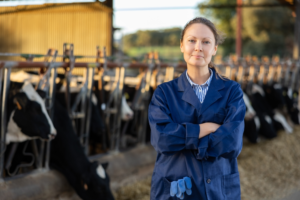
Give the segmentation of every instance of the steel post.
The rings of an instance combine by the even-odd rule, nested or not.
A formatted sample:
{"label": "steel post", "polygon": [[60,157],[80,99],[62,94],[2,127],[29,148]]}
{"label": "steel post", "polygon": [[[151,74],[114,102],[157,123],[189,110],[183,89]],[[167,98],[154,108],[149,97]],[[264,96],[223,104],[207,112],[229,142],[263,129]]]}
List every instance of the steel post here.
{"label": "steel post", "polygon": [[0,143],[1,141],[0,150],[0,179],[3,179],[4,161],[4,152],[6,148],[6,143],[5,145],[6,136],[5,138],[7,128],[6,123],[7,125],[7,104],[8,96],[10,85],[10,78],[11,68],[3,68],[3,82],[2,99],[1,118],[1,128]]}
{"label": "steel post", "polygon": [[[56,82],[55,82],[57,75],[57,69],[52,67],[51,72],[49,87],[49,99],[47,107],[48,107],[48,113],[51,120],[53,121],[54,108],[55,94]],[[46,145],[46,149],[45,164],[45,169],[49,170],[50,155],[51,145],[51,141],[48,141]]]}
{"label": "steel post", "polygon": [[87,97],[86,95],[87,101],[86,100],[87,106],[86,118],[85,133],[85,144],[84,142],[85,152],[87,156],[89,153],[89,139],[90,127],[92,112],[92,95],[94,79],[95,69],[94,67],[90,67],[86,69],[90,72],[88,72],[88,78],[87,93]]}

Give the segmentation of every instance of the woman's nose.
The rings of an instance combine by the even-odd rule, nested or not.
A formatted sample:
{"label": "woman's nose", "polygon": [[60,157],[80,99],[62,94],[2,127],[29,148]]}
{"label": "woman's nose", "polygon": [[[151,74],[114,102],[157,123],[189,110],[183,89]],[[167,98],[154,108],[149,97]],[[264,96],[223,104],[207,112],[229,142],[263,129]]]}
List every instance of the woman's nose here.
{"label": "woman's nose", "polygon": [[201,42],[196,42],[195,47],[195,51],[202,51],[202,46]]}

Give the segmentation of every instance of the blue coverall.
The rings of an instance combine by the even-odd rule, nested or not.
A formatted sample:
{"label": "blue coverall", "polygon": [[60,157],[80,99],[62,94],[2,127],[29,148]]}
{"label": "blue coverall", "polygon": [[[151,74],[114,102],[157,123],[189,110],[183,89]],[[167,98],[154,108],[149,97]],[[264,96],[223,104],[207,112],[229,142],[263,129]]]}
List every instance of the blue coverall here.
{"label": "blue coverall", "polygon": [[[151,200],[174,200],[179,198],[170,196],[170,186],[172,181],[176,181],[186,176],[191,178],[192,182],[192,196],[185,195],[185,200],[240,200],[241,196],[239,175],[237,163],[237,157],[241,151],[242,147],[242,140],[244,128],[244,119],[246,108],[243,98],[243,93],[238,83],[227,79],[221,79],[215,71],[203,103],[201,104],[186,77],[185,71],[179,78],[162,84],[158,86],[153,95],[149,107],[148,115],[151,129],[151,143],[157,152],[157,157],[151,183]],[[200,124],[207,122],[213,122],[221,125],[216,131],[200,139],[199,140]]]}

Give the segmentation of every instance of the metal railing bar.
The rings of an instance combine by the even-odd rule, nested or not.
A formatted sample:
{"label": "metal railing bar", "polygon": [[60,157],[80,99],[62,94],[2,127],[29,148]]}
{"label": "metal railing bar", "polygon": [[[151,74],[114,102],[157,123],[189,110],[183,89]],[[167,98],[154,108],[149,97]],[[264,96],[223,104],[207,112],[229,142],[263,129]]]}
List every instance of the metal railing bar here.
{"label": "metal railing bar", "polygon": [[88,77],[87,94],[86,99],[87,97],[87,104],[86,121],[86,125],[85,130],[86,136],[84,145],[85,149],[85,152],[87,156],[89,153],[89,137],[90,127],[92,112],[92,100],[91,102],[92,96],[92,92],[94,80],[93,79],[95,71],[95,69],[94,68],[90,68],[86,70],[89,71],[87,75]]}
{"label": "metal railing bar", "polygon": [[[8,95],[10,84],[10,77],[11,69],[9,68],[4,68],[3,75],[3,82],[2,99],[1,118],[1,131],[0,140],[1,148],[0,146],[1,151],[4,149],[6,149],[6,145],[5,140],[6,140],[6,136],[5,136],[7,128],[6,123],[7,105]],[[3,179],[4,161],[4,153],[0,158],[0,179]]]}

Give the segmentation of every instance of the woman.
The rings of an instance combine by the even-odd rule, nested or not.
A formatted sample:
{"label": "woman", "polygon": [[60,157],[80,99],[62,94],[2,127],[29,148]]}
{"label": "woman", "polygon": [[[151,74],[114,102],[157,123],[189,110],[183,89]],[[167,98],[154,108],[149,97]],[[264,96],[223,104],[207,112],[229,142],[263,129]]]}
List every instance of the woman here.
{"label": "woman", "polygon": [[[151,129],[151,143],[158,152],[151,185],[151,200],[185,199],[190,200],[217,200],[221,199],[236,200],[240,199],[240,183],[237,162],[237,158],[242,148],[242,139],[244,127],[245,105],[243,99],[243,93],[238,83],[224,78],[218,75],[211,62],[212,56],[216,54],[218,46],[221,42],[222,38],[218,33],[213,23],[204,18],[195,18],[188,23],[182,32],[180,47],[187,65],[187,70],[178,78],[158,86],[153,95],[149,108],[149,121]],[[182,189],[183,185],[187,189],[186,194]]]}

